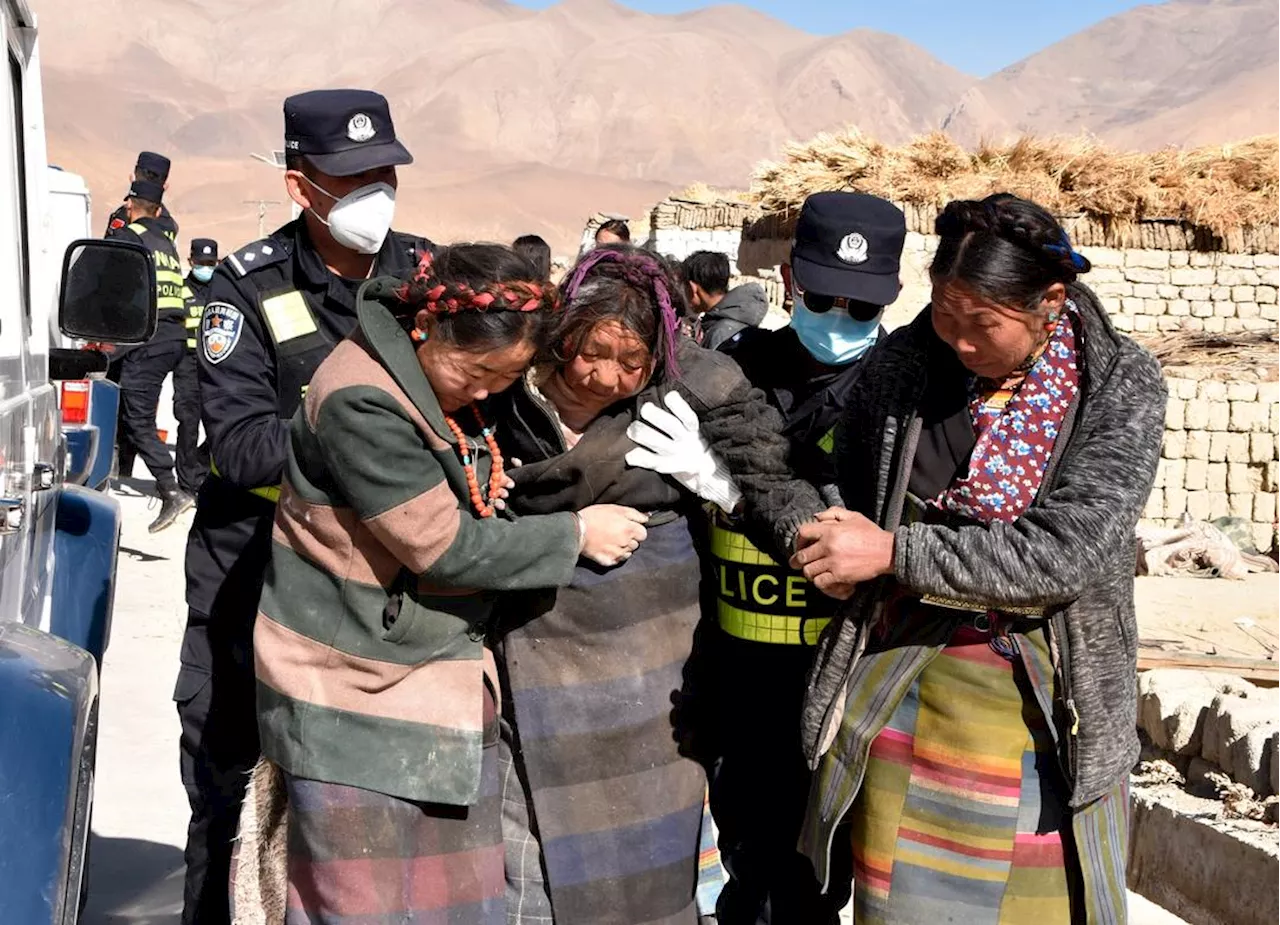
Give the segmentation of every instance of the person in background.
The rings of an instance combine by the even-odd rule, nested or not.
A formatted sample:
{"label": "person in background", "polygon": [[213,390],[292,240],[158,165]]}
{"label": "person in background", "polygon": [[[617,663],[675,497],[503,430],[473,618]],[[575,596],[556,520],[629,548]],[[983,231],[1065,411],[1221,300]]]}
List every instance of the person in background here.
{"label": "person in background", "polygon": [[110,236],[116,239],[132,241],[145,247],[151,255],[155,266],[158,319],[156,332],[148,343],[129,351],[122,359],[120,376],[122,411],[121,417],[128,443],[135,447],[155,479],[161,507],[156,519],[149,525],[149,532],[155,533],[173,524],[180,515],[194,505],[195,498],[182,489],[174,473],[174,460],[158,433],[156,421],[162,387],[166,377],[178,367],[184,356],[186,339],[184,289],[178,252],[160,216],[163,187],[151,181],[137,179],[131,187],[127,204],[129,224]]}
{"label": "person in background", "polygon": [[529,260],[544,280],[550,280],[552,267],[552,253],[549,244],[541,237],[535,234],[527,234],[519,237],[512,243],[512,248],[516,253]]}
{"label": "person in background", "polygon": [[714,350],[730,349],[746,329],[758,327],[768,312],[768,301],[763,289],[758,283],[746,283],[730,289],[730,262],[725,254],[713,251],[697,251],[685,259],[681,266],[681,276],[686,286],[691,310],[697,319],[695,338],[704,347]]}
{"label": "person in background", "polygon": [[214,239],[194,238],[191,243],[189,258],[190,268],[185,281],[183,293],[186,311],[185,324],[187,332],[186,351],[173,373],[173,409],[178,425],[175,473],[180,487],[195,498],[208,472],[209,458],[199,445],[200,409],[198,371],[196,352],[200,325],[212,275],[218,261],[218,244]]}
{"label": "person in background", "polygon": [[[171,167],[170,159],[154,152],[141,151],[138,155],[134,169],[129,182],[141,180],[160,185],[164,190],[168,191],[168,180]],[[127,201],[127,196],[126,201],[109,216],[107,229],[104,236],[109,237],[129,224]],[[178,231],[178,225],[166,206],[162,203],[156,224],[175,242]]]}
{"label": "person in background", "polygon": [[[796,849],[811,778],[800,747],[799,718],[816,640],[834,611],[834,602],[810,586],[799,573],[755,548],[732,519],[718,515],[711,526],[717,595],[710,650],[719,698],[717,717],[723,749],[710,789],[712,810],[720,830],[720,847],[730,879],[717,906],[720,925],[790,922],[835,925],[848,890],[824,896],[807,860]],[[899,263],[907,229],[903,213],[885,199],[848,192],[825,192],[810,196],[801,207],[789,260],[782,271],[796,301],[789,327],[774,331],[748,327],[726,350],[784,419],[790,445],[789,462],[798,477],[819,488],[828,504],[840,504],[832,455],[836,423],[856,387],[867,354],[881,336],[880,317],[900,291]],[[734,579],[743,574],[768,580],[740,586]]]}
{"label": "person in background", "polygon": [[629,244],[631,240],[631,233],[627,222],[621,219],[611,219],[604,222],[596,231],[594,240],[596,246],[612,244]]}
{"label": "person in background", "polygon": [[[1163,436],[1166,390],[1158,361],[1114,328],[1096,296],[1077,279],[1091,268],[1054,217],[1033,202],[1001,193],[980,201],[952,201],[935,221],[940,242],[931,267],[932,305],[873,352],[846,408],[835,453],[845,510],[833,510],[800,529],[800,548],[791,561],[819,588],[850,599],[822,639],[803,712],[804,755],[817,767],[801,842],[822,883],[843,894],[853,881],[855,922],[888,925],[1007,923],[1011,925],[1125,922],[1129,771],[1139,755],[1136,720],[1135,528],[1154,482]],[[852,863],[832,852],[852,847]]]}
{"label": "person in background", "polygon": [[431,245],[426,239],[392,231],[398,168],[413,161],[397,138],[386,98],[371,91],[342,89],[305,92],[284,100],[285,187],[302,214],[268,236],[229,254],[213,272],[197,339],[201,412],[210,454],[210,473],[203,483],[186,551],[187,620],[174,696],[181,724],[181,773],[192,811],[188,830],[183,925],[229,925],[227,886],[233,841],[248,774],[259,758],[251,634],[270,553],[272,529],[289,443],[289,424],[317,367],[356,324],[356,291],[370,277],[409,272]]}

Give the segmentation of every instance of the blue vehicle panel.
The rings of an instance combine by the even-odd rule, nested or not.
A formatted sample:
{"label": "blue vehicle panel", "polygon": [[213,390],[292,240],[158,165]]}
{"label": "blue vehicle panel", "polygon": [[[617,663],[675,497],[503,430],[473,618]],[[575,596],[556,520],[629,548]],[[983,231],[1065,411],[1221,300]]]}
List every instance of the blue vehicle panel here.
{"label": "blue vehicle panel", "polygon": [[114,451],[119,403],[119,388],[117,384],[105,379],[92,379],[90,383],[89,419],[87,424],[62,427],[68,452],[66,482],[101,490],[105,487],[110,477]]}
{"label": "blue vehicle panel", "polygon": [[121,523],[119,503],[108,495],[79,486],[63,485],[57,505],[50,632],[88,651],[100,664],[109,640],[114,594],[114,584]]}
{"label": "blue vehicle panel", "polygon": [[29,923],[74,921],[75,909],[67,906],[78,902],[87,829],[98,690],[97,671],[92,657],[82,649],[20,624],[0,624],[0,742],[23,743],[21,748],[0,748],[0,832],[22,835],[0,839],[0,909],[6,922]]}

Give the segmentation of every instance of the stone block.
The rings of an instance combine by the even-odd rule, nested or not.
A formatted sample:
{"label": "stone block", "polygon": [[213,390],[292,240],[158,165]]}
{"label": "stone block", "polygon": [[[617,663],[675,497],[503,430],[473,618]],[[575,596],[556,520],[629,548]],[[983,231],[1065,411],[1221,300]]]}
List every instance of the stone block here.
{"label": "stone block", "polygon": [[1205,519],[1210,520],[1214,520],[1220,517],[1228,516],[1230,511],[1230,502],[1228,493],[1224,491],[1209,491],[1209,514]]}
{"label": "stone block", "polygon": [[1171,270],[1163,269],[1154,269],[1130,266],[1125,268],[1124,273],[1125,279],[1130,282],[1150,284],[1169,283]]}
{"label": "stone block", "polygon": [[1228,267],[1243,268],[1251,269],[1255,267],[1254,255],[1250,254],[1238,254],[1226,253],[1222,255],[1221,265]]}
{"label": "stone block", "polygon": [[1217,252],[1190,252],[1189,265],[1194,268],[1215,268],[1221,264],[1221,254]]}
{"label": "stone block", "polygon": [[1133,289],[1132,284],[1125,282],[1105,282],[1093,287],[1095,293],[1099,298],[1110,297],[1121,297],[1131,295]]}
{"label": "stone block", "polygon": [[1164,489],[1165,516],[1171,520],[1177,520],[1186,510],[1187,494],[1186,489],[1170,485]]}
{"label": "stone block", "polygon": [[1259,284],[1259,275],[1257,271],[1250,269],[1227,267],[1220,267],[1216,273],[1216,283],[1220,286],[1253,286]]}
{"label": "stone block", "polygon": [[1117,249],[1099,247],[1081,248],[1081,253],[1089,259],[1094,268],[1120,268],[1125,266],[1125,252]]}
{"label": "stone block", "polygon": [[[1183,459],[1161,459],[1161,463],[1164,467],[1166,489],[1173,488],[1185,490],[1185,473],[1187,461]],[[1181,510],[1176,513],[1181,514]]]}
{"label": "stone block", "polygon": [[1255,432],[1250,434],[1249,461],[1258,464],[1264,464],[1274,458],[1275,446],[1275,437],[1268,433]]}
{"label": "stone block", "polygon": [[1254,493],[1252,511],[1250,519],[1259,524],[1268,525],[1275,523],[1277,515],[1277,494],[1273,492],[1260,492]]}
{"label": "stone block", "polygon": [[1267,253],[1262,254],[1257,254],[1253,255],[1255,268],[1275,268],[1280,267],[1280,255]]}
{"label": "stone block", "polygon": [[1225,330],[1225,318],[1219,317],[1207,317],[1203,319],[1204,329],[1206,333],[1223,333]]}
{"label": "stone block", "polygon": [[1275,792],[1270,780],[1270,772],[1277,746],[1280,742],[1280,731],[1273,725],[1258,727],[1250,730],[1234,742],[1231,748],[1231,775],[1234,780],[1251,788],[1260,798]]}
{"label": "stone block", "polygon": [[1199,286],[1195,287],[1183,287],[1178,290],[1183,299],[1195,301],[1206,301],[1210,300],[1212,289],[1206,286]]}
{"label": "stone block", "polygon": [[1221,318],[1228,318],[1235,317],[1235,304],[1229,301],[1218,301],[1213,303],[1215,316]]}
{"label": "stone block", "polygon": [[1275,492],[1280,491],[1280,464],[1275,461],[1269,461],[1264,466],[1263,485],[1265,492]]}
{"label": "stone block", "polygon": [[[1182,329],[1182,323],[1181,319],[1168,315],[1160,314],[1155,318],[1156,324],[1156,330],[1163,332],[1174,332]],[[1146,304],[1150,306],[1154,304],[1163,305],[1152,300],[1148,300]],[[1148,312],[1148,314],[1155,316],[1157,312]]]}
{"label": "stone block", "polygon": [[1155,319],[1149,316],[1143,315],[1135,315],[1133,318],[1134,331],[1140,333],[1149,333],[1155,330]]}
{"label": "stone block", "polygon": [[1192,267],[1171,269],[1168,281],[1175,285],[1182,286],[1212,286],[1217,282],[1215,270],[1208,266],[1198,267],[1194,266],[1198,255],[1192,254]]}
{"label": "stone block", "polygon": [[1185,454],[1186,459],[1208,460],[1210,455],[1211,441],[1211,433],[1204,429],[1190,430],[1186,431]]}
{"label": "stone block", "polygon": [[1178,398],[1189,400],[1196,398],[1199,382],[1193,379],[1179,378],[1174,379],[1167,379],[1168,387]]}
{"label": "stone block", "polygon": [[1210,432],[1210,440],[1208,460],[1212,462],[1226,462],[1229,443],[1229,434],[1221,430],[1214,430]]}
{"label": "stone block", "polygon": [[1266,381],[1257,384],[1258,396],[1258,400],[1263,403],[1268,405],[1280,402],[1280,381]]}
{"label": "stone block", "polygon": [[1134,331],[1134,321],[1132,316],[1124,313],[1118,313],[1111,316],[1112,323],[1116,330],[1127,333]]}
{"label": "stone block", "polygon": [[1227,385],[1223,381],[1208,379],[1200,381],[1198,389],[1198,397],[1212,401],[1221,401],[1227,399]]}
{"label": "stone block", "polygon": [[1191,317],[1182,319],[1183,329],[1189,331],[1204,331],[1205,327],[1205,319]]}
{"label": "stone block", "polygon": [[[1264,793],[1269,785],[1267,777],[1269,757],[1266,752],[1269,737],[1273,736],[1280,726],[1280,691],[1254,688],[1242,696],[1231,693],[1217,694],[1203,718],[1201,757],[1217,766],[1237,781]],[[1263,775],[1259,787],[1253,786],[1259,783],[1259,771]],[[1253,736],[1250,743],[1250,733],[1261,733]]]}
{"label": "stone block", "polygon": [[1189,265],[1189,254],[1184,251],[1174,251],[1169,254],[1171,267],[1184,267]]}
{"label": "stone block", "polygon": [[1184,430],[1184,418],[1185,402],[1171,394],[1167,400],[1167,405],[1165,423],[1165,428],[1169,430]]}
{"label": "stone block", "polygon": [[1237,494],[1231,493],[1229,496],[1229,508],[1230,516],[1240,518],[1246,521],[1252,521],[1253,503],[1253,494]]}
{"label": "stone block", "polygon": [[1255,523],[1251,525],[1255,548],[1269,554],[1276,547],[1276,529],[1274,523]]}
{"label": "stone block", "polygon": [[1238,333],[1243,332],[1246,328],[1246,321],[1235,317],[1229,317],[1224,319],[1224,331],[1227,333]]}
{"label": "stone block", "polygon": [[1236,307],[1237,317],[1243,319],[1257,319],[1261,317],[1261,307],[1258,303],[1249,301],[1241,301],[1236,303]]}
{"label": "stone block", "polygon": [[1145,299],[1155,299],[1159,298],[1159,287],[1153,283],[1135,283],[1133,290],[1133,295]]}
{"label": "stone block", "polygon": [[1183,486],[1189,491],[1205,491],[1207,487],[1208,468],[1210,464],[1201,460],[1186,460],[1185,472]]}
{"label": "stone block", "polygon": [[1186,511],[1196,520],[1206,521],[1210,519],[1210,503],[1209,492],[1204,490],[1188,490],[1186,501]]}
{"label": "stone block", "polygon": [[1162,452],[1162,457],[1169,459],[1180,459],[1185,458],[1186,440],[1186,431],[1171,431],[1165,431]]}
{"label": "stone block", "polygon": [[1255,284],[1265,285],[1273,287],[1280,286],[1280,270],[1273,268],[1255,270],[1256,279]]}
{"label": "stone block", "polygon": [[1204,430],[1208,428],[1209,414],[1209,402],[1202,399],[1194,399],[1186,402],[1184,409],[1184,427],[1189,430]]}
{"label": "stone block", "polygon": [[1270,304],[1265,304],[1261,306],[1261,317],[1265,320],[1274,322],[1280,319],[1280,305],[1274,303]]}
{"label": "stone block", "polygon": [[1124,282],[1124,271],[1118,268],[1104,267],[1099,267],[1095,265],[1091,270],[1087,277],[1091,288],[1096,292],[1097,284],[1105,283]]}
{"label": "stone block", "polygon": [[1236,302],[1250,302],[1255,301],[1255,295],[1256,291],[1255,286],[1245,285],[1231,287],[1231,299]]}
{"label": "stone block", "polygon": [[1117,296],[1100,297],[1099,298],[1100,303],[1106,312],[1113,317],[1122,313],[1122,309],[1121,298]]}
{"label": "stone block", "polygon": [[1132,296],[1126,296],[1122,298],[1122,310],[1127,313],[1137,315],[1145,313],[1146,300]]}
{"label": "stone block", "polygon": [[1255,288],[1255,302],[1273,305],[1277,303],[1277,288],[1268,286],[1259,286]]}
{"label": "stone block", "polygon": [[[1262,467],[1252,466],[1247,463],[1232,462],[1227,464],[1226,482],[1228,491],[1233,495],[1251,495],[1262,490],[1263,472]],[[1251,498],[1247,510],[1252,511],[1253,503]]]}
{"label": "stone block", "polygon": [[1265,413],[1264,406],[1255,401],[1232,401],[1230,405],[1230,416],[1228,429],[1233,432],[1247,433],[1254,430],[1258,425],[1261,410],[1263,422],[1265,419]]}
{"label": "stone block", "polygon": [[1215,302],[1230,301],[1232,298],[1232,291],[1231,287],[1223,286],[1214,286],[1210,292],[1210,299]]}
{"label": "stone block", "polygon": [[1258,400],[1258,389],[1256,383],[1242,382],[1233,382],[1227,384],[1227,397],[1229,401],[1241,401],[1252,402]]}
{"label": "stone block", "polygon": [[1159,269],[1168,268],[1170,264],[1169,252],[1158,250],[1140,250],[1136,249],[1124,251],[1125,267],[1155,268]]}
{"label": "stone block", "polygon": [[1249,319],[1241,319],[1240,324],[1245,331],[1275,332],[1276,327],[1275,322],[1270,322],[1260,318],[1251,318]]}
{"label": "stone block", "polygon": [[1212,493],[1227,493],[1228,464],[1224,462],[1212,462],[1207,465],[1205,481],[1205,487]]}
{"label": "stone block", "polygon": [[1147,519],[1164,518],[1164,490],[1160,487],[1156,487],[1152,491],[1147,500],[1142,517]]}
{"label": "stone block", "polygon": [[1166,300],[1180,298],[1180,288],[1169,284],[1158,284],[1157,289],[1158,297]]}
{"label": "stone block", "polygon": [[[1214,314],[1214,306],[1212,302],[1207,300],[1191,300],[1189,304],[1192,316],[1200,318],[1211,318]],[[1184,289],[1183,297],[1186,298],[1186,293]]]}
{"label": "stone block", "polygon": [[1138,676],[1138,725],[1158,748],[1179,755],[1196,755],[1203,751],[1204,726],[1216,697],[1246,690],[1247,682],[1230,675],[1182,669],[1153,669]]}
{"label": "stone block", "polygon": [[1227,401],[1210,401],[1209,406],[1209,423],[1207,429],[1211,431],[1228,431],[1231,410],[1230,405]]}
{"label": "stone block", "polygon": [[1183,299],[1174,298],[1167,301],[1167,311],[1169,315],[1177,317],[1188,317],[1191,313],[1190,303]]}
{"label": "stone block", "polygon": [[1247,464],[1249,460],[1249,434],[1239,433],[1231,433],[1227,435],[1226,458],[1228,463]]}

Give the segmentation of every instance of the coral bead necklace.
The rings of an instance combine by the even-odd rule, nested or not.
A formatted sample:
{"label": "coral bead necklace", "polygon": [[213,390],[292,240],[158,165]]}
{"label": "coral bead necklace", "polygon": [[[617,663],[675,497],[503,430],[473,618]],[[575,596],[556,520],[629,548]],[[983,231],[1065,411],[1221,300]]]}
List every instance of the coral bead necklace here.
{"label": "coral bead necklace", "polygon": [[504,481],[503,459],[494,434],[494,429],[486,423],[478,407],[473,403],[470,407],[481,429],[482,435],[492,457],[492,465],[489,481],[487,499],[481,492],[474,460],[468,440],[462,429],[450,415],[444,414],[444,420],[456,439],[472,503],[481,518],[494,517],[496,510],[494,502],[500,495]]}

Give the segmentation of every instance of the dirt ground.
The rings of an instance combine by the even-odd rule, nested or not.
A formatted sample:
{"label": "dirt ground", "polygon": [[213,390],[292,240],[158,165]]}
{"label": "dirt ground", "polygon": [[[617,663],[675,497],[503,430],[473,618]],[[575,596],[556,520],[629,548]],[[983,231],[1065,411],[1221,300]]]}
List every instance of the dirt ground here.
{"label": "dirt ground", "polygon": [[[160,535],[148,535],[146,526],[155,515],[154,501],[136,494],[118,496],[125,516],[113,628],[102,679],[101,732],[93,826],[89,903],[81,925],[177,925],[181,902],[184,840],[188,809],[178,772],[178,723],[171,698],[185,616],[183,556],[190,516]],[[1169,634],[1174,626],[1202,632],[1201,627],[1227,627],[1242,613],[1260,621],[1265,617],[1274,637],[1278,586],[1275,575],[1238,584],[1221,580],[1142,579],[1137,583],[1143,633]],[[1181,920],[1132,893],[1130,925],[1175,925]]]}
{"label": "dirt ground", "polygon": [[1164,645],[1166,651],[1172,648],[1231,658],[1275,659],[1280,642],[1280,574],[1252,574],[1242,581],[1219,579],[1144,577],[1136,579],[1135,591],[1141,642]]}

